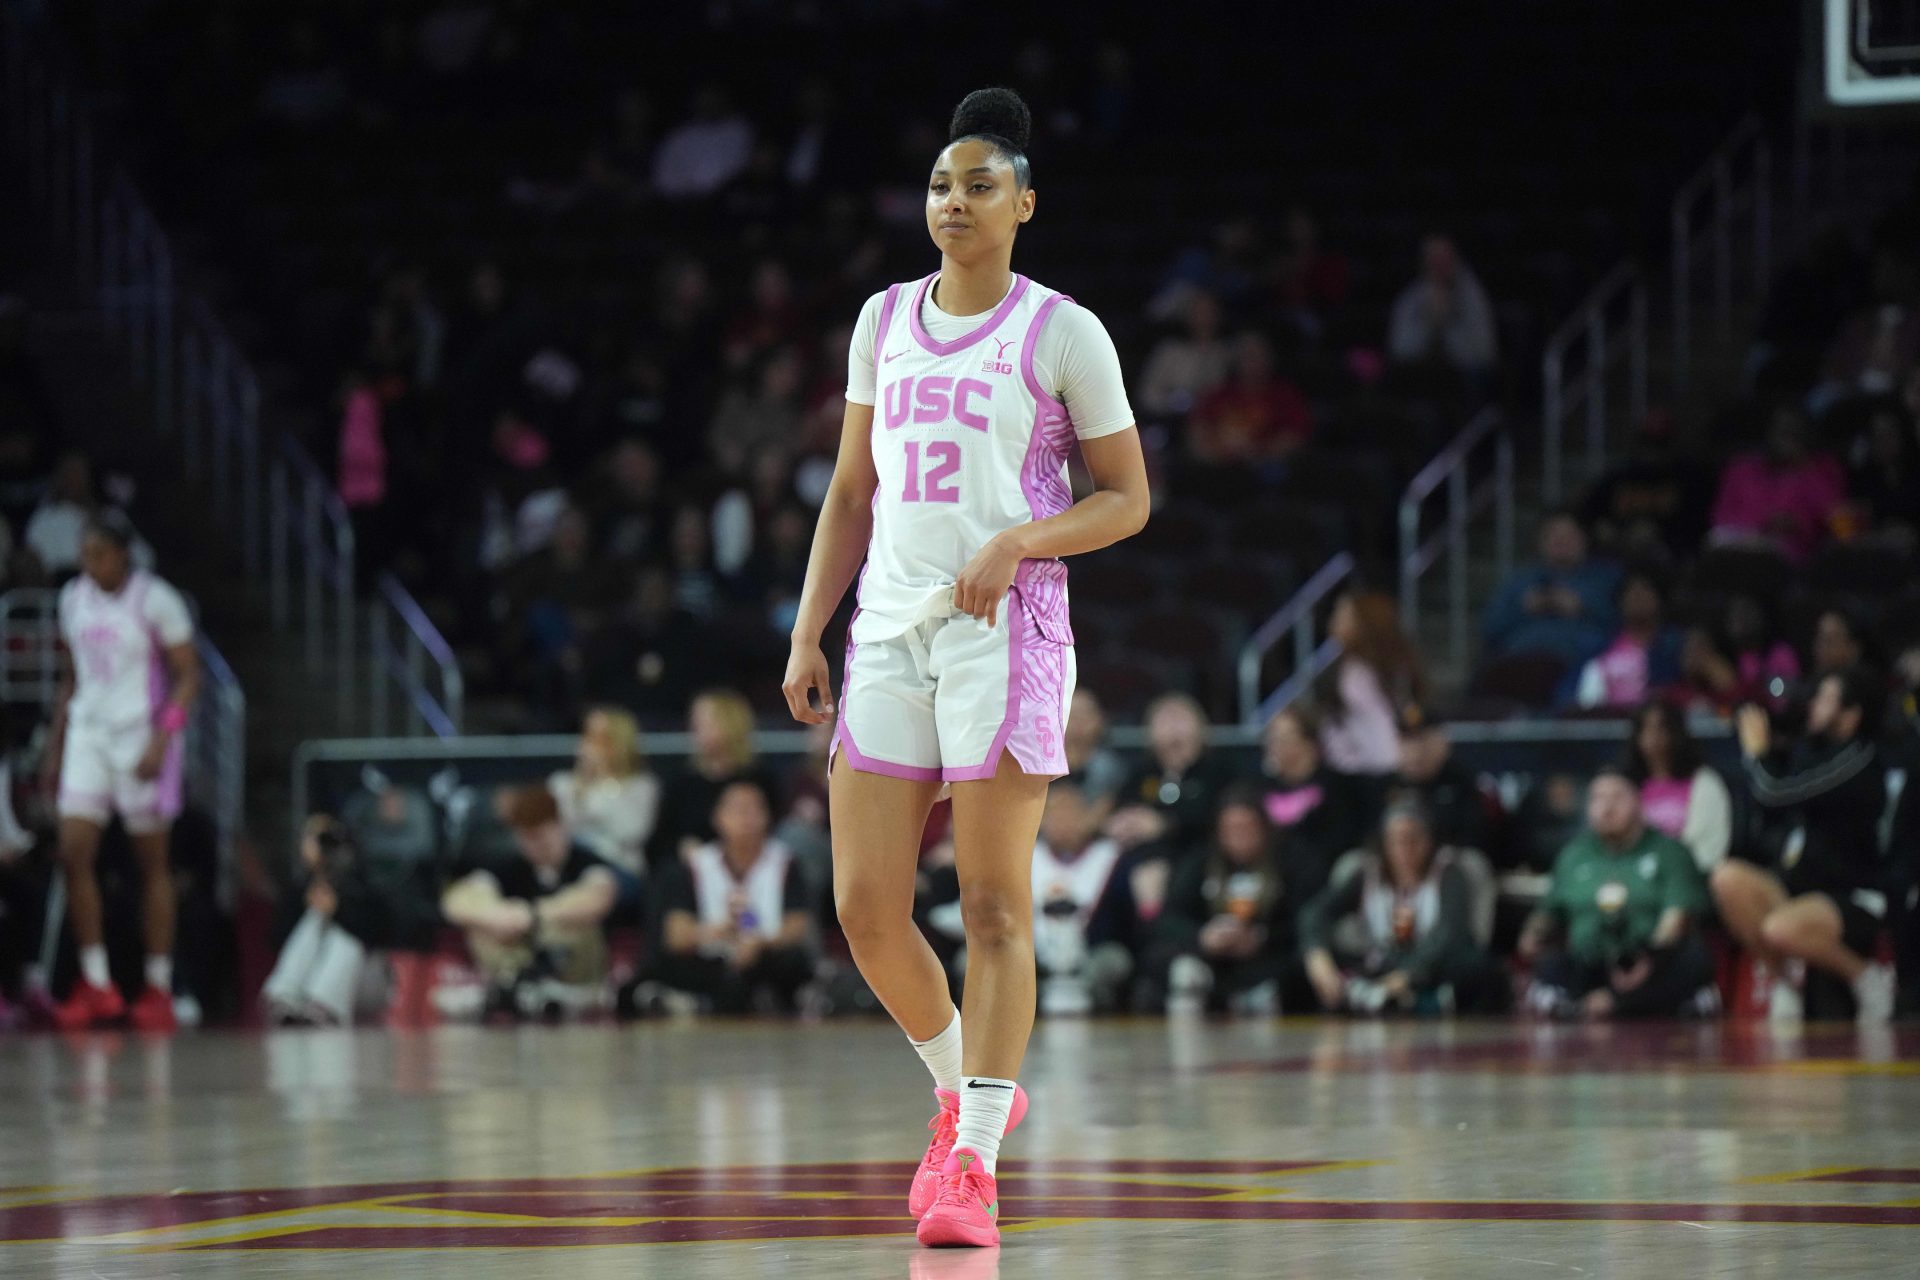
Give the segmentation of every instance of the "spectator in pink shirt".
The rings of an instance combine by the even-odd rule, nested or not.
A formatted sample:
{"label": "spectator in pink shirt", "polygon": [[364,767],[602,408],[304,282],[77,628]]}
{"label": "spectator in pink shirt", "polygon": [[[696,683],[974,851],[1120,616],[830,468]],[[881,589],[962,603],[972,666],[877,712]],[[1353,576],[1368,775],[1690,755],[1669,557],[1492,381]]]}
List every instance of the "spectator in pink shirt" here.
{"label": "spectator in pink shirt", "polygon": [[1795,408],[1780,405],[1771,415],[1765,452],[1738,455],[1725,468],[1714,510],[1711,538],[1717,541],[1755,540],[1770,543],[1796,564],[1807,561],[1825,536],[1830,518],[1845,498],[1845,476],[1833,457],[1808,450],[1804,420]]}

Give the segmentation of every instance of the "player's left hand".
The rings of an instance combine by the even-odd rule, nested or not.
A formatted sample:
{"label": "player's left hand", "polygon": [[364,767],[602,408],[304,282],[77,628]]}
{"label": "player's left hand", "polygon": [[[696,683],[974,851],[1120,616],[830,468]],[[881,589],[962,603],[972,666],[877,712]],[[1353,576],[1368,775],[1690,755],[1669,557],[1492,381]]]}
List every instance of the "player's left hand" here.
{"label": "player's left hand", "polygon": [[956,580],[954,588],[954,603],[957,610],[985,621],[990,627],[997,624],[998,611],[1014,580],[1021,558],[1015,549],[999,536],[987,542],[970,560]]}
{"label": "player's left hand", "polygon": [[154,733],[135,768],[135,776],[142,781],[151,781],[157,778],[161,771],[169,741],[168,737],[161,733]]}

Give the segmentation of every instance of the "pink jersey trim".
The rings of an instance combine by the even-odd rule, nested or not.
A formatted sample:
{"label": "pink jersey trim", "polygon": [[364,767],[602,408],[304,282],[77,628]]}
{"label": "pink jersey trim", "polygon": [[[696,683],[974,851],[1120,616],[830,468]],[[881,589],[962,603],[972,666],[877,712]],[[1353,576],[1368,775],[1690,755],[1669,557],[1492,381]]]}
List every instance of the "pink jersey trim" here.
{"label": "pink jersey trim", "polygon": [[[1072,300],[1058,293],[1042,303],[1028,329],[1021,358],[1022,374],[1037,407],[1027,451],[1020,466],[1020,483],[1034,521],[1041,520],[1069,509],[1073,496],[1061,473],[1075,443],[1068,407],[1042,387],[1032,365],[1041,328],[1057,304]],[[1035,628],[1050,640],[1071,644],[1073,640],[1066,591],[1067,567],[1059,558],[1022,560],[1014,579],[1030,608]]]}
{"label": "pink jersey trim", "polygon": [[[828,766],[830,775],[836,749],[844,748],[853,768],[859,771],[911,781],[940,781],[943,773],[939,767],[916,766],[885,761],[868,756],[857,747],[848,725],[852,669],[855,646],[852,636],[853,624],[850,620],[843,675],[839,711],[833,736],[830,741]],[[858,618],[860,611],[856,609],[854,620]]]}
{"label": "pink jersey trim", "polygon": [[921,310],[930,287],[937,276],[937,272],[923,278],[916,290],[910,310],[910,327],[915,340],[927,351],[937,356],[947,356],[971,346],[999,327],[1018,304],[1031,282],[1025,277],[1017,274],[1006,297],[992,315],[976,329],[958,338],[943,342],[934,340],[925,330],[921,321]]}
{"label": "pink jersey trim", "polygon": [[1059,304],[1073,300],[1065,294],[1056,294],[1042,303],[1028,329],[1021,356],[1021,368],[1024,380],[1030,391],[1041,404],[1056,411],[1062,417],[1069,416],[1067,406],[1041,385],[1034,370],[1034,356],[1038,338],[1042,327],[1054,308]]}

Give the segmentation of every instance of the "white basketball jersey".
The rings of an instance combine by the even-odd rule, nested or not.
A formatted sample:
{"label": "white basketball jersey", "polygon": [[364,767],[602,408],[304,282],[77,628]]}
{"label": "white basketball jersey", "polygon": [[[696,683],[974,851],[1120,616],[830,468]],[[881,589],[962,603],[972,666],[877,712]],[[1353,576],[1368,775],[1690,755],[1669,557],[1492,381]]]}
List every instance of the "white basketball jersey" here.
{"label": "white basketball jersey", "polygon": [[784,921],[785,886],[792,855],[782,842],[769,838],[759,857],[744,878],[736,879],[718,843],[711,842],[694,851],[688,861],[701,923],[707,925],[734,924],[765,939],[777,936]]}
{"label": "white basketball jersey", "polygon": [[[873,534],[859,588],[854,638],[865,643],[899,634],[936,610],[969,560],[991,538],[1007,529],[1066,511],[1073,501],[1065,466],[1076,438],[1065,406],[1040,385],[1033,370],[1034,346],[1049,313],[1067,297],[1017,275],[1005,300],[978,328],[951,341],[934,340],[923,326],[920,313],[935,275],[916,282],[890,286],[885,296],[875,336],[875,412],[870,444],[879,482],[873,501]],[[1023,561],[1014,581],[1049,633],[1070,639],[1064,561],[1053,559]]]}
{"label": "white basketball jersey", "polygon": [[1077,917],[1083,926],[1090,920],[1120,860],[1121,848],[1114,840],[1103,838],[1095,841],[1072,861],[1060,859],[1044,840],[1036,844],[1032,865],[1032,895],[1036,911],[1044,911],[1049,902],[1062,899],[1073,903]]}
{"label": "white basketball jersey", "polygon": [[174,588],[156,575],[136,568],[117,592],[108,594],[82,574],[61,589],[58,605],[59,626],[74,667],[75,690],[68,708],[70,723],[90,728],[122,730],[148,726],[169,692],[163,651],[191,639],[194,627],[184,601]]}

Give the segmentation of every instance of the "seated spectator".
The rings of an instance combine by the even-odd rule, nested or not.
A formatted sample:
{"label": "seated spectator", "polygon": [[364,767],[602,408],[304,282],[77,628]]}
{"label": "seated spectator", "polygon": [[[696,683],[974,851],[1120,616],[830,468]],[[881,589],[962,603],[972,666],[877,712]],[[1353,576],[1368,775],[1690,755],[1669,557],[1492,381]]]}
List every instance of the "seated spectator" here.
{"label": "seated spectator", "polygon": [[1553,655],[1571,664],[1583,662],[1604,649],[1615,628],[1615,601],[1619,572],[1612,564],[1589,559],[1586,534],[1571,513],[1561,511],[1550,514],[1539,529],[1539,562],[1517,569],[1500,587],[1486,613],[1484,624],[1485,645],[1490,656],[1536,653]]}
{"label": "seated spectator", "polygon": [[646,765],[638,724],[630,713],[615,707],[598,707],[586,713],[577,749],[574,769],[553,772],[547,781],[573,839],[623,874],[621,912],[637,910],[640,878],[645,873],[644,850],[659,815],[660,782]]}
{"label": "seated spectator", "polygon": [[790,848],[814,885],[825,886],[831,883],[831,842],[829,796],[829,758],[835,725],[831,720],[805,728],[805,751],[785,772],[776,810],[786,815],[776,825],[774,835]]}
{"label": "seated spectator", "polygon": [[1882,693],[1859,669],[1822,676],[1808,711],[1805,738],[1779,760],[1766,712],[1743,707],[1736,720],[1749,794],[1762,807],[1785,812],[1793,823],[1766,866],[1739,857],[1723,863],[1712,875],[1712,891],[1724,924],[1770,977],[1769,1017],[1780,1022],[1798,1022],[1805,1008],[1800,991],[1808,964],[1850,982],[1862,1023],[1885,1023],[1892,1015],[1895,991],[1893,969],[1874,960],[1887,913],[1887,867],[1881,851],[1879,828],[1887,797],[1886,766],[1873,741],[1872,719],[1882,704]]}
{"label": "seated spectator", "polygon": [[[650,978],[668,988],[697,997],[703,1007],[722,1014],[795,1009],[797,993],[813,976],[817,955],[813,940],[817,926],[808,881],[788,849],[771,836],[772,796],[759,779],[739,776],[722,786],[710,818],[717,837],[662,870],[656,887],[659,953]],[[643,995],[634,1002],[644,1011],[651,1002]]]}
{"label": "seated spectator", "polygon": [[748,776],[772,796],[772,779],[757,765],[752,708],[744,696],[733,690],[713,689],[697,694],[689,706],[688,729],[693,741],[693,753],[686,767],[665,782],[659,818],[648,844],[648,865],[655,872],[677,858],[683,858],[716,837],[711,815],[722,791],[733,781]]}
{"label": "seated spectator", "polygon": [[1239,1014],[1279,1013],[1282,990],[1299,964],[1293,944],[1292,918],[1298,903],[1282,873],[1278,844],[1280,839],[1256,794],[1236,791],[1221,802],[1210,847],[1184,864],[1169,890],[1147,965],[1151,1008],[1163,997],[1168,1013],[1192,1013],[1224,1006]]}
{"label": "seated spectator", "polygon": [[673,576],[662,564],[647,564],[638,571],[630,601],[617,617],[588,640],[583,653],[582,692],[590,700],[629,707],[654,724],[682,713],[690,694],[715,671],[714,639],[700,619],[676,603]]}
{"label": "seated spectator", "polygon": [[708,445],[715,463],[723,474],[736,477],[746,473],[750,461],[769,454],[782,458],[798,437],[801,425],[801,397],[804,368],[797,353],[788,348],[772,352],[756,371],[731,385],[723,394],[708,428]]}
{"label": "seated spectator", "polygon": [[1755,702],[1777,710],[1785,705],[1790,691],[1801,675],[1800,661],[1790,645],[1776,636],[1772,620],[1761,600],[1741,593],[1728,600],[1722,622],[1716,627],[1694,627],[1683,642],[1681,657],[1683,679],[1688,698],[1725,714],[1742,703]]}
{"label": "seated spectator", "polygon": [[1635,570],[1623,577],[1616,599],[1621,628],[1609,646],[1580,670],[1573,699],[1581,709],[1621,710],[1639,705],[1649,697],[1681,681],[1683,633],[1666,623],[1664,592],[1651,574]]}
{"label": "seated spectator", "polygon": [[1635,786],[1624,773],[1607,767],[1592,778],[1587,805],[1587,829],[1564,849],[1554,867],[1547,895],[1521,931],[1518,954],[1534,968],[1528,1007],[1548,1016],[1615,1017],[1669,1017],[1686,1010],[1701,1012],[1718,1007],[1710,987],[1712,962],[1694,927],[1708,906],[1705,887],[1691,854],[1682,844],[1646,825]]}
{"label": "seated spectator", "polygon": [[1185,334],[1165,336],[1152,348],[1144,368],[1136,396],[1144,413],[1170,418],[1185,417],[1201,399],[1223,383],[1228,375],[1230,351],[1220,335],[1220,304],[1210,293],[1194,292],[1186,303]]}
{"label": "seated spectator", "polygon": [[1262,809],[1269,822],[1286,836],[1284,848],[1292,891],[1302,903],[1322,890],[1336,859],[1362,843],[1371,824],[1370,798],[1354,779],[1327,766],[1320,747],[1320,726],[1316,715],[1299,704],[1282,709],[1269,721],[1263,737]]}
{"label": "seated spectator", "polygon": [[[1906,371],[1920,365],[1920,315],[1904,297],[1888,296],[1889,288],[1911,291],[1910,271],[1904,260],[1904,250],[1883,244],[1874,246],[1874,274],[1881,299],[1854,312],[1840,327],[1827,348],[1819,382],[1806,397],[1811,410],[1817,414],[1852,395],[1883,395],[1897,388]],[[1898,285],[1884,279],[1889,268],[1903,277]]]}
{"label": "seated spectator", "polygon": [[[1388,1010],[1433,1012],[1497,1007],[1502,991],[1502,973],[1475,938],[1473,884],[1456,864],[1452,848],[1437,847],[1432,817],[1417,799],[1408,795],[1389,802],[1376,850],[1369,850],[1363,867],[1318,893],[1299,913],[1299,930],[1307,975],[1324,1009],[1376,1014]],[[1343,924],[1355,945],[1341,945]]]}
{"label": "seated spectator", "polygon": [[1854,670],[1869,662],[1873,655],[1869,649],[1869,637],[1866,628],[1853,611],[1841,605],[1824,609],[1817,619],[1811,645],[1809,674],[1815,678]]}
{"label": "seated spectator", "polygon": [[543,785],[510,788],[499,796],[499,816],[513,834],[521,856],[475,868],[451,883],[441,897],[442,912],[449,923],[464,931],[470,953],[490,985],[489,1012],[531,1011],[560,996],[551,984],[574,989],[565,999],[582,1006],[597,1003],[597,992],[579,992],[604,981],[608,952],[602,930],[621,893],[614,869],[569,837],[556,801]]}
{"label": "seated spectator", "polygon": [[1453,755],[1451,738],[1445,724],[1415,702],[1402,709],[1399,722],[1399,768],[1389,784],[1389,794],[1413,796],[1425,807],[1436,840],[1442,846],[1491,852],[1490,799],[1473,772]]}
{"label": "seated spectator", "polygon": [[1399,763],[1398,708],[1426,695],[1424,672],[1415,646],[1402,627],[1396,602],[1388,593],[1366,590],[1345,592],[1336,603],[1329,619],[1329,634],[1342,651],[1317,683],[1316,701],[1321,721],[1321,747],[1329,767],[1349,774],[1378,776],[1392,773]]}
{"label": "seated spectator", "polygon": [[1054,782],[1049,791],[1032,867],[1035,955],[1040,978],[1039,1009],[1049,1015],[1118,1011],[1134,967],[1136,911],[1121,848],[1115,840],[1100,835],[1101,808],[1072,775]]}
{"label": "seated spectator", "polygon": [[270,1021],[284,1025],[350,1025],[353,1019],[355,996],[367,951],[389,945],[388,905],[368,879],[362,857],[348,827],[328,815],[314,815],[304,826],[299,853],[299,873],[284,902],[278,957],[260,995]]}
{"label": "seated spectator", "polygon": [[80,546],[86,525],[101,505],[91,462],[85,454],[75,451],[62,456],[54,470],[46,496],[33,511],[25,527],[23,541],[47,575],[57,581],[79,572]]}
{"label": "seated spectator", "polygon": [[1536,778],[1526,790],[1515,809],[1511,845],[1511,861],[1516,868],[1542,873],[1551,871],[1560,853],[1582,830],[1584,823],[1584,779],[1565,771],[1550,771]]}
{"label": "seated spectator", "polygon": [[1208,720],[1201,704],[1185,693],[1167,693],[1156,698],[1148,707],[1146,718],[1149,759],[1134,770],[1118,793],[1117,808],[1107,830],[1128,849],[1148,842],[1164,841],[1181,850],[1206,838],[1215,805],[1235,774],[1230,761],[1210,749]]}
{"label": "seated spectator", "polygon": [[1738,455],[1725,467],[1713,509],[1710,538],[1720,542],[1759,542],[1773,547],[1793,563],[1804,563],[1827,537],[1832,519],[1845,497],[1844,475],[1833,457],[1809,450],[1805,419],[1791,404],[1775,407],[1769,420],[1765,451]]}
{"label": "seated spectator", "polygon": [[1345,256],[1324,246],[1315,217],[1306,207],[1295,207],[1286,214],[1283,241],[1275,259],[1273,275],[1275,300],[1283,313],[1309,339],[1318,339],[1325,321],[1343,306],[1350,290],[1350,269]]}
{"label": "seated spectator", "polygon": [[1218,465],[1259,463],[1284,458],[1309,440],[1314,428],[1311,406],[1295,385],[1274,373],[1271,347],[1265,336],[1247,332],[1234,341],[1232,377],[1200,398],[1186,421],[1187,451],[1199,462]]}
{"label": "seated spectator", "polygon": [[1205,292],[1219,299],[1225,311],[1233,314],[1254,290],[1260,247],[1259,225],[1251,216],[1233,216],[1212,228],[1208,245],[1190,245],[1181,249],[1147,306],[1147,313],[1157,321],[1170,321],[1183,314],[1187,301],[1196,292]]}
{"label": "seated spectator", "polygon": [[1875,402],[1868,410],[1865,428],[1851,450],[1848,482],[1849,506],[1861,530],[1880,535],[1898,537],[1910,544],[1920,528],[1920,452],[1916,448],[1913,420],[1899,401],[1890,398]]}
{"label": "seated spectator", "polygon": [[1400,293],[1393,304],[1387,347],[1392,360],[1406,364],[1445,364],[1474,381],[1490,375],[1497,361],[1497,333],[1493,308],[1477,276],[1462,262],[1451,239],[1432,234],[1422,242],[1420,275]]}
{"label": "seated spectator", "polygon": [[694,98],[690,119],[668,131],[654,155],[652,178],[654,191],[669,199],[695,199],[715,194],[746,167],[754,147],[754,127],[731,106],[724,91],[714,85],[701,86]]}
{"label": "seated spectator", "polygon": [[1692,553],[1706,535],[1713,480],[1710,473],[1680,444],[1677,425],[1670,411],[1656,408],[1642,418],[1629,442],[1627,456],[1603,473],[1589,491],[1578,512],[1583,523],[1593,531],[1596,544],[1610,557],[1674,561]]}
{"label": "seated spectator", "polygon": [[1105,744],[1108,726],[1103,705],[1095,693],[1083,685],[1075,688],[1064,736],[1064,748],[1070,775],[1078,779],[1090,802],[1098,806],[1103,814],[1111,809],[1128,780],[1129,770],[1124,757]]}
{"label": "seated spectator", "polygon": [[1710,875],[1726,858],[1731,841],[1732,817],[1730,792],[1718,771],[1707,764],[1680,708],[1673,702],[1658,699],[1645,703],[1635,712],[1626,754],[1625,773],[1639,787],[1642,810],[1648,826],[1687,845],[1701,874]]}

